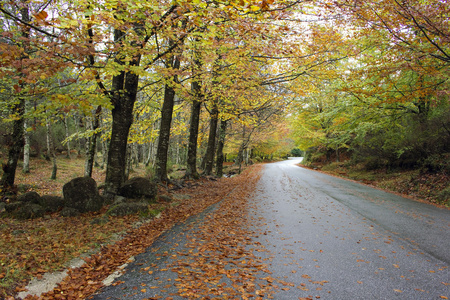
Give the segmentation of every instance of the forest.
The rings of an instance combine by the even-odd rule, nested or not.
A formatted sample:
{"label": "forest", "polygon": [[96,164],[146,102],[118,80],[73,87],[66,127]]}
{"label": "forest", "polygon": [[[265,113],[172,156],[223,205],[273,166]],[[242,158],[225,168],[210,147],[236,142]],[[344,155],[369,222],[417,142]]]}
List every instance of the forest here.
{"label": "forest", "polygon": [[420,169],[426,172],[449,174],[450,138],[449,66],[450,58],[449,6],[446,0],[388,0],[366,1],[353,0],[317,1],[231,0],[227,1],[171,0],[164,1],[114,0],[95,1],[85,0],[23,0],[1,2],[0,54],[1,148],[2,174],[0,183],[3,195],[13,191],[17,172],[30,172],[30,158],[42,156],[53,163],[52,180],[58,176],[58,165],[61,160],[77,156],[85,159],[84,176],[91,176],[93,168],[105,169],[104,196],[114,196],[134,165],[144,165],[158,182],[170,182],[169,172],[175,168],[184,171],[184,178],[196,179],[200,176],[223,176],[223,161],[231,161],[238,165],[264,160],[284,158],[301,149],[305,154],[307,163],[343,161],[371,170]]}

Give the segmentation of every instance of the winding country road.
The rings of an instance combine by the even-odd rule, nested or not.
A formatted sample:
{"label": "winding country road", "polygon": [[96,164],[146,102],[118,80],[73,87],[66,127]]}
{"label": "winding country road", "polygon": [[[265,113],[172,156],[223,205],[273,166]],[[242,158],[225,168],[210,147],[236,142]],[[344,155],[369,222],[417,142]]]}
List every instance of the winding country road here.
{"label": "winding country road", "polygon": [[[208,239],[195,235],[209,230],[205,227],[209,217],[223,209],[218,205],[164,234],[147,252],[140,255],[126,269],[126,273],[117,279],[115,284],[105,288],[92,299],[239,299],[252,297],[265,299],[450,299],[450,211],[401,197],[351,181],[330,176],[296,166],[299,160],[290,160],[266,165],[252,198],[248,200],[247,211],[245,215],[247,237],[234,238],[231,243],[223,238],[214,242],[221,245],[198,254]],[[200,272],[211,274],[203,278]],[[231,236],[236,233],[232,231],[227,234]],[[221,250],[222,255],[213,252]]]}

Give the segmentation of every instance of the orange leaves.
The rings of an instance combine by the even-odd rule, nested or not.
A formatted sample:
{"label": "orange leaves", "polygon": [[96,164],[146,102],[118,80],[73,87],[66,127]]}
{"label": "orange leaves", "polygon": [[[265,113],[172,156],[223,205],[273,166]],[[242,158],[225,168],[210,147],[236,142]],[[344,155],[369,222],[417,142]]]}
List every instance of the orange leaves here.
{"label": "orange leaves", "polygon": [[[132,230],[121,240],[113,244],[103,247],[100,252],[86,259],[82,267],[70,270],[70,276],[63,281],[58,288],[43,295],[44,299],[75,299],[86,298],[100,287],[104,278],[128,261],[129,257],[141,252],[147,247],[164,231],[177,222],[185,220],[187,214],[192,215],[197,214],[212,204],[222,199],[244,180],[255,183],[258,177],[256,171],[251,174],[244,172],[241,176],[224,180],[199,182],[197,187],[183,190],[183,193],[191,195],[190,199],[179,200],[178,206],[168,207],[160,218]],[[94,243],[105,243],[108,237],[106,233],[121,231],[125,228],[130,228],[136,218],[111,218],[105,225],[91,225],[92,218],[99,217],[95,214],[87,214],[80,217],[62,220],[55,215],[50,220],[34,220],[27,224],[5,219],[1,220],[2,224],[7,221],[11,222],[0,228],[8,228],[8,232],[3,229],[0,233],[11,244],[12,250],[7,249],[4,253],[19,253],[15,256],[11,255],[6,259],[10,265],[6,266],[15,269],[18,275],[21,266],[30,268],[30,274],[39,274],[58,267],[71,256],[79,255],[79,251],[86,250]],[[249,283],[252,279],[252,272],[260,267],[253,257],[247,257],[245,249],[238,248],[238,253],[242,256],[238,263],[241,269],[227,270],[219,264],[206,268],[204,273],[199,273],[198,277],[206,280],[191,286],[186,286],[184,280],[178,279],[173,280],[179,285],[180,293],[187,295],[194,295],[193,290],[200,289],[214,284],[218,295],[231,288],[223,284],[217,286],[217,274],[231,278],[245,278]],[[239,237],[239,227],[237,223],[227,222],[234,225],[236,235],[228,239],[223,226],[218,226],[213,218],[217,229],[223,229],[217,236],[221,242],[215,243],[206,243],[202,248],[194,247],[192,251],[199,249],[204,256],[211,251],[229,245],[236,246],[240,243],[246,243],[247,237]],[[261,295],[265,293],[264,289],[257,290],[255,284],[247,284],[243,289],[243,295],[249,296],[251,291],[257,292]],[[136,287],[135,291],[143,293],[160,288],[157,286],[148,286],[144,283]],[[188,258],[191,253],[184,255],[180,253],[173,254],[168,251],[165,255],[174,261],[179,261],[182,257]],[[237,206],[233,206],[229,212],[223,216],[222,221],[228,218],[234,219],[236,212],[241,213]],[[143,266],[142,271],[152,275],[154,270],[153,266]],[[181,277],[184,269],[191,265],[182,263],[177,267]],[[47,230],[47,235],[39,234],[39,239],[30,234],[35,228],[37,233]],[[0,266],[0,275],[3,279],[11,275],[2,269],[4,266]],[[11,232],[18,229],[27,231],[14,236]],[[191,239],[193,245],[199,241],[207,242],[207,239]],[[236,195],[243,196],[247,194],[243,191],[235,190]],[[116,281],[112,285],[120,285],[124,281]],[[1,296],[5,294],[5,290],[0,290]],[[97,231],[101,234],[101,238],[96,236]],[[251,183],[245,188],[251,189]],[[52,241],[46,240],[45,236],[49,237]],[[226,252],[222,258],[226,259]],[[52,267],[47,264],[53,262]],[[61,225],[66,231],[61,230]],[[95,242],[91,237],[96,237]],[[69,242],[67,236],[71,237]]]}
{"label": "orange leaves", "polygon": [[39,13],[34,15],[34,18],[38,20],[38,21],[42,21],[46,19],[48,17],[48,13],[44,11],[40,11]]}

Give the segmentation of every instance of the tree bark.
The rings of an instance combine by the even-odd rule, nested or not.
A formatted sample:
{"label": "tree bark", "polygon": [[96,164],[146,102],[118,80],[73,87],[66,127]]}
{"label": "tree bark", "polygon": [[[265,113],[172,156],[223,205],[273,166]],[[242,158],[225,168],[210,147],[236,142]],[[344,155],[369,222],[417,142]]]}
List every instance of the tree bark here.
{"label": "tree bark", "polygon": [[[156,157],[155,174],[155,179],[159,181],[167,181],[168,178],[167,173],[167,168],[168,154],[170,142],[170,134],[174,104],[175,92],[173,84],[178,81],[177,75],[173,75],[170,82],[166,83],[164,93],[164,100],[161,112],[161,116],[160,127],[157,151]],[[180,65],[180,61],[178,56],[174,57],[176,58],[171,57],[168,59],[168,63],[166,63],[167,68],[179,69]]]}
{"label": "tree bark", "polygon": [[[13,128],[11,136],[11,144],[8,151],[8,158],[6,164],[2,165],[3,173],[0,182],[3,192],[9,191],[13,188],[18,161],[24,145],[24,124],[25,104],[25,100],[23,97],[19,96],[16,104],[12,108],[12,112],[16,118],[13,124]],[[27,23],[30,23],[30,17],[28,5],[24,3],[24,7],[20,9],[21,20]],[[24,28],[21,34],[24,40],[22,46],[27,53],[28,49],[28,39],[30,35],[30,29],[26,27]],[[23,82],[18,85],[22,88],[25,86]],[[21,69],[18,69],[19,75],[23,74]],[[27,59],[24,54],[20,59]]]}
{"label": "tree bark", "polygon": [[[64,116],[64,120],[63,120],[65,128],[66,139],[70,136],[68,120],[67,116]],[[70,141],[67,141],[66,145],[67,151],[67,153],[66,158],[70,159],[71,157],[71,152]]]}
{"label": "tree bark", "polygon": [[205,159],[205,167],[203,173],[205,175],[211,175],[213,170],[214,158],[216,142],[217,133],[218,119],[219,111],[216,103],[214,103],[210,113],[210,127],[207,147],[204,159]]}
{"label": "tree bark", "polygon": [[51,159],[52,163],[52,171],[50,179],[52,180],[56,180],[57,174],[57,164],[55,151],[51,127],[50,120],[47,120],[46,126],[47,134],[47,154],[50,159]]}
{"label": "tree bark", "polygon": [[[125,180],[125,173],[127,160],[126,155],[127,145],[129,130],[132,124],[133,118],[133,109],[137,94],[139,80],[139,76],[128,71],[121,71],[120,74],[113,76],[112,83],[112,103],[114,107],[112,110],[112,126],[111,137],[108,154],[108,160],[106,172],[104,195],[108,198],[112,198],[117,192],[121,185]],[[114,40],[120,44],[126,33],[116,29],[114,32]],[[132,58],[130,66],[139,66],[140,62],[140,55]],[[119,58],[115,58],[116,63],[123,65],[126,62]]]}
{"label": "tree bark", "polygon": [[[197,169],[197,150],[198,136],[201,107],[203,97],[201,89],[201,83],[200,79],[196,78],[192,81],[191,87],[193,98],[190,121],[189,133],[188,148],[187,161],[187,165],[185,177],[190,178],[198,179],[199,175]],[[199,55],[199,51],[194,51],[194,74],[200,70],[202,66]]]}
{"label": "tree bark", "polygon": [[26,174],[31,172],[30,171],[30,135],[27,129],[28,129],[28,124],[27,120],[24,120],[24,134],[23,161],[23,165],[22,172]]}
{"label": "tree bark", "polygon": [[221,120],[220,125],[219,131],[218,142],[216,160],[216,176],[218,177],[222,177],[223,175],[223,164],[225,160],[225,157],[223,151],[225,140],[227,124],[228,120]]}
{"label": "tree bark", "polygon": [[241,170],[242,163],[244,159],[244,151],[247,147],[246,136],[245,138],[246,131],[246,127],[244,124],[242,132],[242,141],[240,146],[238,152],[236,159],[236,163],[235,164],[239,166],[239,172],[240,174]]}
{"label": "tree bark", "polygon": [[[185,177],[188,178],[192,178],[196,179],[200,177],[197,171],[197,145],[199,125],[200,116],[201,108],[201,101],[194,100],[192,104],[190,121],[189,132],[188,148],[187,161],[187,167]],[[198,84],[193,82],[194,89],[199,89]]]}
{"label": "tree bark", "polygon": [[6,164],[3,164],[3,174],[1,180],[1,185],[4,191],[7,191],[12,189],[14,185],[16,171],[18,162],[24,143],[23,135],[24,127],[24,121],[23,116],[24,112],[25,100],[22,98],[20,98],[18,103],[13,107],[13,113],[18,116],[18,119],[14,121],[13,126],[11,137],[11,144],[8,151],[8,158]]}
{"label": "tree bark", "polygon": [[101,106],[98,106],[94,115],[94,118],[92,124],[92,129],[94,133],[89,140],[89,144],[87,148],[86,159],[84,176],[91,177],[92,177],[92,173],[94,165],[95,158],[97,145],[97,142],[99,134],[97,131],[98,127],[99,129],[100,121],[100,116],[102,108]]}

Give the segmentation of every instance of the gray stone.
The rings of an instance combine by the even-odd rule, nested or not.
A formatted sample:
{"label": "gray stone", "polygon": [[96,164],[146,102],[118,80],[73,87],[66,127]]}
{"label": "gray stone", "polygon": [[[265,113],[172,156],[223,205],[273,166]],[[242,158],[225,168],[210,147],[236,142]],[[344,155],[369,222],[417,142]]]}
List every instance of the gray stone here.
{"label": "gray stone", "polygon": [[49,195],[43,195],[42,197],[41,195],[40,203],[39,203],[46,211],[47,212],[55,212],[64,207],[65,203],[64,199],[62,197]]}
{"label": "gray stone", "polygon": [[37,192],[31,191],[32,192],[27,192],[18,196],[16,201],[28,203],[39,204],[41,198],[39,194]]}
{"label": "gray stone", "polygon": [[76,209],[81,213],[100,210],[102,208],[104,201],[103,197],[99,194],[96,183],[94,179],[90,177],[78,177],[65,184],[63,187],[63,191],[65,206]]}
{"label": "gray stone", "polygon": [[38,204],[30,203],[21,203],[23,204],[13,211],[11,213],[12,216],[17,219],[32,219],[42,217],[44,216],[45,210],[43,207]]}
{"label": "gray stone", "polygon": [[148,213],[149,209],[147,203],[137,202],[132,202],[130,203],[121,203],[116,205],[112,207],[108,210],[107,215],[116,216],[122,216],[140,213]]}
{"label": "gray stone", "polygon": [[60,214],[61,216],[66,217],[75,217],[79,215],[80,215],[80,213],[77,209],[69,207],[65,207],[61,210]]}
{"label": "gray stone", "polygon": [[14,201],[16,202],[7,203],[5,206],[5,211],[9,213],[10,213],[16,210],[21,206],[24,204],[22,202]]}
{"label": "gray stone", "polygon": [[157,185],[153,182],[148,179],[141,177],[136,177],[126,181],[120,188],[118,192],[118,195],[128,198],[135,199],[144,199],[149,202],[153,202],[157,194]]}

